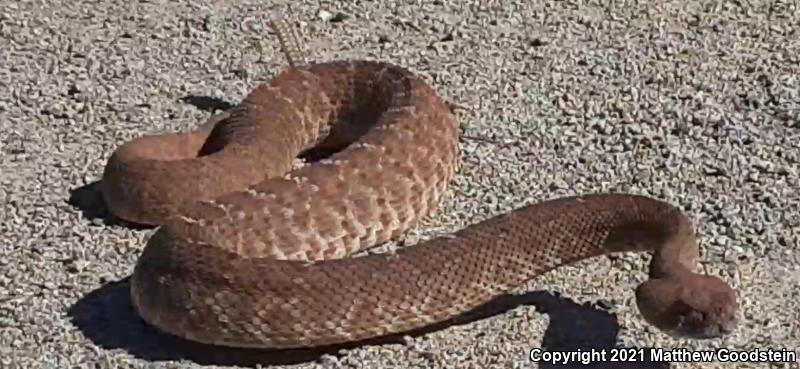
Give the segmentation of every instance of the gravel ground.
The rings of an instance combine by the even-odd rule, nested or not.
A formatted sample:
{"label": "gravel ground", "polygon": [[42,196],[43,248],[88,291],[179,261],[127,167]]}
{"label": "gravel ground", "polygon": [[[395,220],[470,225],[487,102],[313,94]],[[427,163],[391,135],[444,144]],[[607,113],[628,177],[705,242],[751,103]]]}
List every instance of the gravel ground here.
{"label": "gravel ground", "polygon": [[[0,368],[181,368],[262,363],[307,368],[487,368],[545,368],[553,365],[528,361],[529,349],[565,350],[593,347],[648,347],[702,349],[797,349],[800,342],[800,253],[797,246],[800,227],[800,7],[794,2],[663,1],[659,5],[627,1],[611,7],[595,1],[458,3],[451,0],[326,3],[243,1],[5,1],[0,1],[0,235]],[[288,18],[297,26],[310,59],[371,58],[395,62],[417,71],[459,107],[464,130],[462,168],[438,214],[413,231],[406,242],[450,231],[524,204],[560,196],[603,191],[622,191],[652,195],[679,205],[698,222],[705,270],[729,281],[740,293],[742,322],[734,335],[704,342],[672,339],[646,325],[636,311],[632,290],[645,276],[646,254],[597,258],[546,274],[506,299],[481,319],[379,344],[321,352],[230,353],[198,347],[164,336],[137,320],[127,296],[127,279],[151,229],[129,229],[110,221],[95,188],[107,158],[116,146],[141,134],[186,129],[207,118],[213,110],[237,102],[258,83],[272,77],[285,63],[273,34],[257,27],[272,12],[283,11],[292,3]],[[594,367],[768,367],[761,363],[598,364]],[[770,367],[798,368],[795,362]]]}

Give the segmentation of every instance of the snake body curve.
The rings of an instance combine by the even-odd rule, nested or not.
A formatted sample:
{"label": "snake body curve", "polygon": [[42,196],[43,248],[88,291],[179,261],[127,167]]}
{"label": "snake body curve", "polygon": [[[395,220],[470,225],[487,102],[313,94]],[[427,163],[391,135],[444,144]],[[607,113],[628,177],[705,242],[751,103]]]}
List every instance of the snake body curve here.
{"label": "snake body curve", "polygon": [[[269,348],[307,347],[348,342],[410,330],[455,317],[546,271],[585,258],[621,251],[651,251],[650,279],[636,289],[637,305],[646,320],[669,334],[694,337],[715,337],[730,332],[735,326],[737,305],[734,291],[719,278],[694,273],[699,251],[690,220],[673,206],[658,200],[636,195],[604,194],[570,197],[533,204],[393,253],[345,259],[346,255],[395,238],[433,211],[458,167],[458,123],[442,98],[426,83],[404,68],[380,62],[354,61],[317,64],[288,69],[254,90],[221,121],[208,123],[193,132],[144,136],[120,146],[107,162],[101,189],[110,210],[125,221],[162,225],[148,241],[131,278],[131,299],[141,318],[164,331],[198,342],[236,347]],[[325,153],[324,158],[292,171],[292,159],[302,152]]]}

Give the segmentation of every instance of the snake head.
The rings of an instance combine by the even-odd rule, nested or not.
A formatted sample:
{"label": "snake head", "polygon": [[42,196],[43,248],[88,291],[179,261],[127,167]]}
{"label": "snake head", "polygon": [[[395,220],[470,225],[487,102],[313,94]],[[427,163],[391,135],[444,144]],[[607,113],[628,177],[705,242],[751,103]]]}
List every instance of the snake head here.
{"label": "snake head", "polygon": [[738,306],[735,293],[732,288],[719,278],[712,276],[691,273],[679,276],[651,279],[641,284],[636,290],[637,305],[644,318],[650,323],[671,336],[685,338],[703,339],[720,337],[733,331],[737,324],[737,314]]}

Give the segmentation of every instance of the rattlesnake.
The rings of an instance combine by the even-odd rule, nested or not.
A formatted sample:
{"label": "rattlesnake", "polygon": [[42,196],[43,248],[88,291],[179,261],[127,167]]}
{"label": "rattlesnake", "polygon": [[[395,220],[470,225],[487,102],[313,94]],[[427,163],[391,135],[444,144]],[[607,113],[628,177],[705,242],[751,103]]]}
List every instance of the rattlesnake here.
{"label": "rattlesnake", "polygon": [[[455,232],[393,253],[344,258],[358,250],[393,239],[434,210],[457,169],[459,131],[455,115],[430,86],[405,68],[381,62],[354,61],[325,63],[289,68],[253,91],[220,122],[212,121],[189,133],[146,136],[124,144],[108,160],[101,187],[106,202],[116,215],[131,222],[162,225],[148,241],[130,280],[133,305],[144,320],[169,333],[199,342],[236,347],[281,348],[317,346],[352,341],[406,331],[452,318],[543,272],[584,258],[620,251],[653,251],[649,280],[636,289],[637,305],[646,320],[669,334],[691,337],[716,337],[734,330],[738,308],[734,291],[720,278],[694,273],[698,250],[692,224],[675,206],[649,197],[621,194],[597,194],[556,199],[523,207]],[[318,158],[307,166],[291,170],[293,158],[312,147]]]}

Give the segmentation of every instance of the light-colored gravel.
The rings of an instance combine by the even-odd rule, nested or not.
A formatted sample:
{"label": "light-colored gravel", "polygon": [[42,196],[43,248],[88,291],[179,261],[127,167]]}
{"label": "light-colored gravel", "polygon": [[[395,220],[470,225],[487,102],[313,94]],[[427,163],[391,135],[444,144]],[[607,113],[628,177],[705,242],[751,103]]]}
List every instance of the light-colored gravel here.
{"label": "light-colored gravel", "polygon": [[[735,334],[721,340],[686,341],[669,338],[646,325],[636,311],[632,290],[645,276],[646,255],[594,259],[541,276],[489,317],[396,342],[337,350],[329,353],[274,353],[263,356],[264,363],[295,365],[299,368],[552,368],[528,361],[528,349],[543,347],[549,350],[618,346],[705,349],[800,349],[800,251],[800,176],[800,8],[795,1],[702,1],[624,2],[574,1],[456,2],[451,0],[322,2],[212,1],[1,1],[0,11],[0,368],[183,368],[230,363],[221,352],[213,360],[184,355],[196,351],[139,323],[131,309],[125,281],[151,230],[133,230],[105,222],[103,209],[92,184],[100,178],[105,160],[119,143],[143,134],[190,127],[209,116],[214,103],[236,103],[258,83],[273,76],[285,63],[273,34],[257,28],[269,13],[293,7],[288,17],[296,24],[313,61],[367,57],[395,62],[422,74],[458,106],[464,127],[463,166],[438,214],[411,234],[425,237],[453,230],[520,205],[564,195],[605,191],[624,191],[658,196],[681,206],[698,222],[706,270],[731,282],[740,293],[743,321]],[[795,364],[718,363],[649,365],[656,368],[735,367],[799,367]]]}

